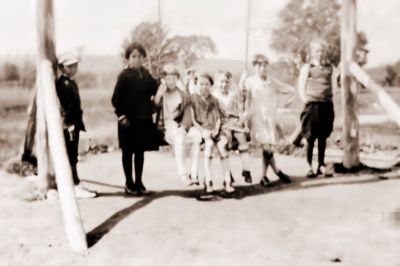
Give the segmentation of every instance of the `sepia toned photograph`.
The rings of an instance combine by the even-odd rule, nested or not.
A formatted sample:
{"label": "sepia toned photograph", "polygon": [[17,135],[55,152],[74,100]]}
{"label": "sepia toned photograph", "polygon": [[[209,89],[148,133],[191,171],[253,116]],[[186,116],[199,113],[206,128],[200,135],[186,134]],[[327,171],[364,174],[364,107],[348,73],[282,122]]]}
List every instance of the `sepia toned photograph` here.
{"label": "sepia toned photograph", "polygon": [[219,0],[0,0],[0,228],[0,265],[11,266],[79,265],[100,266],[181,266],[331,266],[400,266],[400,2],[396,0]]}

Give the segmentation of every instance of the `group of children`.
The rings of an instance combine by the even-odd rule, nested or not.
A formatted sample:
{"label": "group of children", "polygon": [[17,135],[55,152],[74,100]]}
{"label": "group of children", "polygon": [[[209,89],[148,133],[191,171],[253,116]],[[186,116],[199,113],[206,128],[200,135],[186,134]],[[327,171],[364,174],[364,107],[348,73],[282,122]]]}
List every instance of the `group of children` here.
{"label": "group of children", "polygon": [[[135,42],[128,46],[125,52],[127,67],[119,74],[111,101],[118,119],[118,131],[119,145],[122,151],[122,163],[126,179],[125,192],[131,195],[142,195],[147,193],[142,178],[145,151],[157,150],[164,140],[173,147],[178,175],[187,185],[201,185],[198,172],[202,144],[204,157],[204,184],[206,193],[213,192],[213,173],[211,169],[211,160],[214,153],[218,154],[221,162],[224,190],[228,193],[235,192],[234,181],[229,164],[229,150],[238,149],[242,166],[242,175],[246,183],[253,183],[249,165],[249,148],[251,143],[261,148],[263,156],[263,173],[260,184],[266,187],[270,182],[266,174],[269,166],[284,184],[288,184],[292,181],[277,165],[274,155],[277,145],[287,142],[280,124],[277,110],[280,105],[287,105],[295,99],[295,89],[271,77],[268,72],[269,61],[267,57],[261,54],[255,55],[252,62],[256,73],[248,78],[246,71],[242,76],[236,91],[231,88],[232,76],[228,71],[219,71],[213,76],[203,72],[188,71],[190,77],[184,86],[180,81],[180,74],[176,66],[169,64],[164,66],[159,80],[154,79],[147,69],[143,67],[147,52],[140,43]],[[301,146],[301,138],[307,139],[307,161],[310,166],[307,176],[311,178],[323,174],[328,176],[324,159],[326,140],[332,131],[334,118],[331,80],[333,67],[325,62],[326,47],[321,41],[310,46],[310,63],[303,66],[299,80],[299,93],[305,104],[294,145]],[[76,171],[77,143],[80,130],[84,130],[78,90],[73,78],[67,70],[71,62],[59,61],[63,74],[57,84],[57,92],[60,99],[65,127],[65,140],[71,164],[74,170],[74,179],[79,180]],[[159,108],[163,111],[164,133],[162,135],[152,119],[155,108]],[[312,151],[317,138],[319,151],[317,172],[312,169]],[[187,145],[191,146],[191,165],[189,172],[185,165],[185,153]],[[96,193],[80,187],[83,197],[94,197]],[[132,176],[132,159],[134,155],[135,181]],[[62,88],[66,83],[74,85],[67,89]],[[70,120],[73,113],[75,121]]]}

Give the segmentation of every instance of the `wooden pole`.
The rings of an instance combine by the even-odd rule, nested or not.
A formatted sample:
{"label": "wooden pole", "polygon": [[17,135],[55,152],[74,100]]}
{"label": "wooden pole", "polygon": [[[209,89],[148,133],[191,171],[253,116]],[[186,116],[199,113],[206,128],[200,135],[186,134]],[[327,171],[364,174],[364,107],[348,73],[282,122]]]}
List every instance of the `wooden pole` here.
{"label": "wooden pole", "polygon": [[248,68],[248,62],[249,44],[250,26],[251,6],[251,0],[247,0],[247,5],[246,22],[246,36],[245,53],[245,70],[249,69]]}
{"label": "wooden pole", "polygon": [[[60,114],[60,107],[55,88],[54,66],[56,61],[54,40],[55,34],[54,25],[53,4],[52,0],[37,0],[37,29],[38,51],[38,94],[42,99],[38,103],[43,104],[46,121],[50,152],[55,171],[60,202],[65,224],[67,238],[71,249],[77,252],[85,252],[87,248],[86,236],[83,227],[77,203],[75,197],[72,173],[66,151],[62,127],[62,122]],[[43,107],[38,106],[38,110]]]}
{"label": "wooden pole", "polygon": [[[45,199],[49,185],[48,178],[49,167],[47,130],[46,126],[44,104],[43,99],[44,97],[43,88],[39,86],[36,92],[36,99],[35,103],[38,103],[35,107],[36,119],[36,148],[37,156],[38,180],[36,189],[39,196],[43,199]],[[38,70],[37,72],[37,80],[40,79]]]}
{"label": "wooden pole", "polygon": [[354,62],[350,64],[349,68],[351,72],[356,78],[359,82],[363,84],[366,88],[370,89],[377,97],[381,105],[386,111],[391,119],[396,122],[399,127],[400,125],[400,108],[398,104],[391,98],[389,94],[368,76],[357,63]]}
{"label": "wooden pole", "polygon": [[344,151],[343,156],[343,166],[348,169],[359,167],[359,126],[356,107],[356,98],[357,88],[355,79],[351,75],[349,68],[350,64],[355,61],[356,33],[356,22],[357,18],[356,13],[356,0],[343,0],[342,9],[341,34],[341,78],[342,90],[343,122],[343,134],[342,138]]}

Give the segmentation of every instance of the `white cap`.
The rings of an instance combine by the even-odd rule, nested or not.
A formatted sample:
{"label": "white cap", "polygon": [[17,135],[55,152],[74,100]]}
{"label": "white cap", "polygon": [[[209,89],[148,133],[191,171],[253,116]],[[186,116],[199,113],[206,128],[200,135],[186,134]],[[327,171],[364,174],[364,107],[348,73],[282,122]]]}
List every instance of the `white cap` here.
{"label": "white cap", "polygon": [[67,53],[60,54],[58,57],[58,63],[65,66],[71,65],[79,62],[79,57],[76,53],[70,52],[65,52]]}

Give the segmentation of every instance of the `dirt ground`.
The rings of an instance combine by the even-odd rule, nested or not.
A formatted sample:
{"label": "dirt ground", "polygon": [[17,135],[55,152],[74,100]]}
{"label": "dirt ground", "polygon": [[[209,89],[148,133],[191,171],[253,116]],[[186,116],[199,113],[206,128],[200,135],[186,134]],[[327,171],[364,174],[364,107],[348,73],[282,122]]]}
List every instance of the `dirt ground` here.
{"label": "dirt ground", "polygon": [[[144,198],[127,197],[122,193],[124,180],[119,151],[111,153],[85,157],[79,164],[79,171],[86,186],[100,192],[99,198],[79,200],[79,205],[91,248],[83,255],[75,254],[68,249],[58,200],[28,202],[23,199],[31,184],[25,179],[0,172],[0,199],[2,237],[0,243],[0,265],[311,265],[382,265],[395,266],[400,265],[400,179],[398,174],[392,174],[389,179],[382,179],[378,175],[338,176],[328,179],[307,180],[303,177],[307,169],[303,158],[279,157],[278,161],[284,170],[294,177],[294,183],[286,187],[277,182],[271,188],[263,188],[258,185],[260,168],[260,160],[255,159],[252,166],[254,185],[246,185],[240,177],[237,157],[230,158],[239,189],[233,198],[218,197],[215,201],[198,201],[199,190],[187,189],[176,176],[173,157],[167,152],[146,153],[144,176],[145,184],[153,193]],[[221,188],[222,179],[215,179],[215,187]],[[214,161],[214,169],[218,168],[218,161]],[[271,174],[271,179],[277,179]]]}

